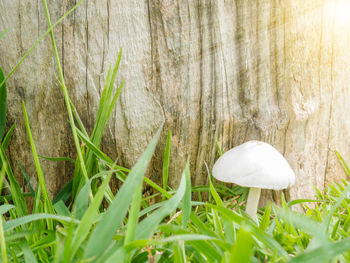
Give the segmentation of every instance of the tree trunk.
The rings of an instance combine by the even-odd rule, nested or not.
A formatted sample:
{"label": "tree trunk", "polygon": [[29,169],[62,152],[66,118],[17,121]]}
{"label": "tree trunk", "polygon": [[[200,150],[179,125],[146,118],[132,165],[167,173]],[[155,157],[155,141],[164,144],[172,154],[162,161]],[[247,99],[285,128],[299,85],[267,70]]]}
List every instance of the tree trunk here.
{"label": "tree trunk", "polygon": [[[167,130],[173,131],[169,183],[177,185],[186,161],[190,156],[193,184],[207,184],[206,164],[211,168],[217,155],[217,140],[225,150],[249,140],[256,139],[271,143],[287,158],[297,176],[296,183],[289,192],[291,198],[304,198],[314,196],[313,184],[321,189],[328,183],[344,176],[334,152],[336,148],[350,161],[350,121],[345,114],[350,111],[348,82],[350,74],[349,29],[337,16],[337,1],[329,0],[259,0],[253,1],[193,0],[85,0],[81,6],[64,20],[54,31],[64,69],[64,75],[72,99],[89,131],[93,128],[99,99],[109,65],[114,64],[120,47],[124,49],[118,82],[125,80],[126,85],[104,135],[102,150],[119,160],[120,165],[132,166],[143,151],[165,116],[166,122],[163,135],[149,173],[152,178],[160,183],[162,158]],[[46,156],[75,156],[63,98],[55,76],[57,71],[49,38],[45,38],[20,67],[8,83],[8,124],[16,123],[16,128],[9,152],[12,163],[19,176],[18,162],[23,165],[34,181],[35,170],[25,130],[20,104],[23,99],[26,103],[33,134],[39,154]],[[1,0],[0,29],[9,28],[8,32],[0,42],[0,63],[6,74],[47,28],[46,20],[41,1]],[[50,192],[53,196],[71,176],[72,167],[68,164],[42,160]],[[77,3],[71,0],[48,1],[53,22]],[[273,192],[264,191],[265,200],[273,198]]]}

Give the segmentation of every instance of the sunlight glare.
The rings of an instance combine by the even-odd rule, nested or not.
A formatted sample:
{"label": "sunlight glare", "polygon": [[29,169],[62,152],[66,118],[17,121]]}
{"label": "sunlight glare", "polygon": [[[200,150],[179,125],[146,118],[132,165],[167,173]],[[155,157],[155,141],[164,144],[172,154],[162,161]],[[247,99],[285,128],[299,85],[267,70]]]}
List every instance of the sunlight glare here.
{"label": "sunlight glare", "polygon": [[350,27],[350,0],[338,0],[336,4],[335,10],[335,14],[336,26],[343,27]]}

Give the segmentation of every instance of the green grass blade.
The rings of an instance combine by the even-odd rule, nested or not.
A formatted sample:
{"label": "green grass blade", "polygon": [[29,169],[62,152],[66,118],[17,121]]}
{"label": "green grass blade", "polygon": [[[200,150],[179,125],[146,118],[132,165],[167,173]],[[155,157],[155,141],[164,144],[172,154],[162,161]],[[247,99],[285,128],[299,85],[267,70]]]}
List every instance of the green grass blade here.
{"label": "green grass blade", "polygon": [[[0,142],[1,142],[4,135],[5,128],[6,124],[6,106],[7,96],[6,83],[5,83],[1,86],[0,87]],[[1,68],[0,66],[0,83],[2,83],[4,81],[5,77]]]}
{"label": "green grass blade", "polygon": [[179,241],[180,242],[175,242],[173,245],[174,263],[185,263],[187,262],[186,259],[184,244],[183,242]]}
{"label": "green grass blade", "polygon": [[43,213],[39,213],[37,214],[27,215],[22,217],[7,221],[4,225],[4,230],[5,232],[22,225],[33,222],[38,220],[47,219],[51,219],[64,222],[69,222],[80,223],[80,221],[75,219],[73,219],[70,217],[61,216],[50,214]]}
{"label": "green grass blade", "polygon": [[65,204],[61,199],[59,202],[58,202],[53,205],[55,210],[58,216],[59,215],[65,216],[69,217],[70,216],[70,212],[66,205]]}
{"label": "green grass blade", "polygon": [[[227,240],[227,241],[232,242],[235,240],[235,231],[231,220],[226,219],[228,218],[223,218],[223,224],[225,232],[225,236]],[[209,182],[210,192],[214,199],[217,205],[224,208],[225,206],[224,204],[213,185],[212,182],[211,178],[209,176]]]}
{"label": "green grass blade", "polygon": [[5,151],[2,145],[0,143],[0,157],[3,164],[7,164],[5,166],[5,170],[7,175],[10,182],[10,186],[12,198],[15,206],[18,213],[18,216],[22,216],[28,214],[26,203],[20,187],[14,175],[10,166],[9,167],[9,162],[5,153]]}
{"label": "green grass blade", "polygon": [[13,124],[8,131],[3,140],[2,145],[5,150],[7,149],[9,142],[13,134],[15,126],[15,124]]}
{"label": "green grass blade", "polygon": [[127,211],[132,198],[131,194],[141,182],[148,165],[156,146],[162,127],[161,127],[148,146],[146,150],[139,159],[133,168],[111,204],[107,210],[104,216],[93,231],[87,245],[84,255],[85,259],[94,257],[97,258],[103,253],[110,243],[114,235],[122,222]]}
{"label": "green grass blade", "polygon": [[[99,158],[104,161],[110,166],[113,162],[111,158],[110,158],[94,145],[81,131],[77,130],[79,137],[94,154]],[[161,194],[166,197],[170,199],[171,195],[161,187],[147,177],[144,177],[144,181],[150,186],[161,193]],[[126,172],[130,172],[130,170],[126,168],[119,166],[114,165],[114,169],[115,169]]]}
{"label": "green grass blade", "polygon": [[[104,194],[113,173],[113,171],[109,171],[108,175],[107,176],[103,181],[96,194],[93,200],[84,214],[81,221],[81,224],[79,224],[78,228],[72,242],[73,246],[71,252],[71,257],[73,257],[83,241],[84,241],[90,232],[91,231],[91,227],[99,211],[99,208],[103,199]],[[90,183],[93,178],[91,178],[86,185],[89,189],[90,187]]]}
{"label": "green grass blade", "polygon": [[335,212],[339,207],[344,200],[346,197],[347,199],[348,194],[350,190],[350,184],[347,185],[347,186],[341,194],[334,205],[333,204],[332,208],[322,224],[326,232],[327,231],[328,231],[329,226],[331,219],[333,216]]}
{"label": "green grass blade", "polygon": [[112,112],[115,107],[117,101],[122,90],[124,86],[125,82],[123,81],[118,88],[114,96],[113,97],[112,101],[110,103],[107,115],[107,122],[108,120],[109,119]]}
{"label": "green grass blade", "polygon": [[76,162],[72,159],[68,157],[47,157],[40,155],[39,156],[39,157],[44,159],[47,160],[56,162],[67,161],[73,163],[74,163]]}
{"label": "green grass blade", "polygon": [[223,155],[222,147],[221,146],[218,140],[216,140],[216,142],[218,150],[219,157]]}
{"label": "green grass blade", "polygon": [[108,163],[113,163],[113,160],[110,158],[104,153],[88,138],[79,130],[77,130],[77,133],[79,137],[86,145],[89,150],[99,158],[102,160],[103,160]]}
{"label": "green grass blade", "polygon": [[23,241],[20,247],[21,247],[21,249],[24,255],[24,259],[26,263],[36,263],[37,261],[33,252],[29,246],[26,241]]}
{"label": "green grass blade", "polygon": [[350,176],[350,169],[346,162],[342,156],[338,151],[335,151],[335,152],[343,167],[347,175]]}
{"label": "green grass blade", "polygon": [[47,2],[46,0],[42,0],[42,2],[44,6],[45,14],[48,26],[50,28],[50,32],[49,30],[52,46],[53,48],[59,74],[59,77],[63,93],[69,120],[71,127],[75,146],[77,153],[81,171],[84,179],[86,182],[88,179],[88,174],[85,165],[83,156],[81,151],[80,144],[76,131],[77,129],[74,122],[74,119],[69,96],[67,87],[66,87],[64,78],[63,71],[60,60],[53,32],[52,27],[50,15],[48,7]]}
{"label": "green grass blade", "polygon": [[271,205],[268,205],[266,208],[262,218],[260,222],[259,227],[262,231],[265,231],[269,225],[271,212]]}
{"label": "green grass blade", "polygon": [[282,218],[289,223],[290,223],[302,229],[306,232],[311,234],[311,235],[315,237],[320,244],[327,244],[329,241],[326,234],[324,226],[302,214],[300,214],[294,213],[289,210],[285,209],[279,209],[277,213]]}
{"label": "green grass blade", "polygon": [[191,207],[191,203],[192,199],[191,194],[191,178],[189,164],[189,160],[188,160],[185,168],[184,173],[186,180],[186,188],[183,199],[182,212],[182,227],[185,228],[187,227],[187,224],[190,217],[192,205]]}
{"label": "green grass blade", "polygon": [[337,256],[345,252],[348,252],[350,247],[350,238],[346,238],[346,239],[336,242],[330,244],[326,246],[322,246],[318,248],[312,250],[299,255],[287,262],[294,263],[312,263],[329,262]]}
{"label": "green grass blade", "polygon": [[131,205],[129,213],[127,228],[125,236],[124,245],[126,245],[132,241],[134,240],[138,221],[139,217],[138,216],[142,199],[142,183],[140,183],[140,185],[136,188]]}
{"label": "green grass blade", "polygon": [[288,208],[289,207],[299,204],[308,203],[319,202],[323,202],[322,200],[306,199],[294,199],[296,200],[289,201],[287,204]]}
{"label": "green grass blade", "polygon": [[71,194],[73,181],[71,180],[66,184],[64,186],[58,193],[55,197],[53,201],[53,205],[61,200],[64,202],[66,202],[70,196]]}
{"label": "green grass blade", "polygon": [[[91,192],[90,186],[91,188],[91,182],[95,179],[102,177],[107,174],[107,177],[103,179],[103,184],[101,185],[106,185],[105,187],[107,188],[108,186],[107,182],[108,183],[110,179],[111,176],[115,170],[111,170],[109,171],[105,171],[95,175],[89,179],[89,180],[80,191],[75,202],[73,211],[77,219],[81,219],[84,215],[88,207],[89,195],[90,190]],[[94,204],[96,207],[96,211],[97,211],[100,204]],[[95,197],[94,200],[100,200]],[[105,188],[103,188],[105,193],[106,189]],[[90,217],[95,217],[92,215],[90,215]],[[102,202],[102,198],[101,201],[99,202]]]}
{"label": "green grass blade", "polygon": [[5,205],[1,205],[0,208],[0,215],[4,215],[2,214],[6,213],[11,209],[15,207],[16,206],[14,206],[10,204],[3,204]]}
{"label": "green grass blade", "polygon": [[170,215],[179,205],[185,193],[186,187],[186,173],[184,170],[182,177],[179,188],[174,196],[163,204],[163,206],[144,219],[138,226],[136,232],[136,239],[144,239],[149,237],[149,236],[155,228],[159,225],[163,218]]}
{"label": "green grass blade", "polygon": [[243,227],[242,226],[237,235],[237,238],[231,252],[229,262],[232,263],[250,263],[251,261],[252,252],[253,244],[253,239],[250,232],[248,231]]}
{"label": "green grass blade", "polygon": [[163,162],[162,175],[163,188],[166,192],[168,188],[168,174],[170,161],[171,143],[171,131],[169,130],[168,132],[164,154]]}
{"label": "green grass blade", "polygon": [[[40,165],[39,159],[34,142],[31,132],[27,113],[24,102],[22,102],[22,106],[27,133],[32,152],[35,164],[38,180],[43,196],[44,205],[46,210],[45,211],[46,213],[50,213],[54,214],[55,212],[51,201],[48,193],[42,169]],[[49,226],[50,224],[50,228],[51,230],[53,226],[52,226],[50,221],[48,221]]]}
{"label": "green grass blade", "polygon": [[7,253],[7,248],[5,238],[4,231],[4,227],[3,225],[4,219],[2,215],[0,215],[0,243],[1,255],[2,261],[3,263],[7,263],[8,262]]}
{"label": "green grass blade", "polygon": [[2,191],[3,183],[5,178],[7,163],[4,163],[1,168],[0,173],[0,194]]}
{"label": "green grass blade", "polygon": [[17,163],[20,168],[21,171],[23,175],[24,176],[29,188],[31,193],[34,198],[35,196],[35,192],[32,186],[28,175],[25,170],[21,165],[19,162]]}
{"label": "green grass blade", "polygon": [[288,254],[278,242],[264,232],[259,229],[253,221],[248,219],[248,218],[242,216],[235,212],[223,207],[219,207],[214,205],[208,204],[205,206],[218,210],[224,218],[225,217],[240,225],[245,224],[250,230],[253,235],[273,251],[276,250],[279,254],[281,256],[287,258],[289,258]]}

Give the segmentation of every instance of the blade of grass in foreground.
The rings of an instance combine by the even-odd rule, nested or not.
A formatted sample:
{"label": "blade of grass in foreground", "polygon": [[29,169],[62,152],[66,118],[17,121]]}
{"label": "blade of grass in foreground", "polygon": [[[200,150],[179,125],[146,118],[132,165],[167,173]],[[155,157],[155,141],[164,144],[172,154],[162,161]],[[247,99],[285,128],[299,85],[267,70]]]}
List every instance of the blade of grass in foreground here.
{"label": "blade of grass in foreground", "polygon": [[191,178],[189,164],[189,160],[188,160],[185,168],[184,173],[183,171],[186,181],[186,189],[184,194],[182,210],[182,227],[186,229],[187,225],[191,212]]}
{"label": "blade of grass in foreground", "polygon": [[3,164],[6,164],[5,169],[7,175],[10,182],[11,194],[14,204],[18,213],[18,216],[23,216],[27,214],[28,214],[27,208],[23,194],[10,166],[9,167],[9,162],[5,153],[5,151],[2,145],[0,143],[0,158]]}
{"label": "blade of grass in foreground", "polygon": [[[83,142],[85,143],[88,148],[94,152],[94,154],[109,165],[112,165],[113,161],[105,154],[94,145],[81,131],[77,130],[78,135]],[[144,177],[144,181],[150,186],[159,192],[164,196],[167,198],[171,198],[171,195],[161,187],[147,177]],[[129,172],[129,169],[119,166],[115,166],[114,169],[117,169],[121,171]]]}
{"label": "blade of grass in foreground", "polygon": [[[163,178],[163,188],[166,192],[167,191],[168,181],[168,174],[170,158],[171,142],[171,132],[169,129],[168,133],[164,155],[163,162],[162,176]],[[165,198],[166,197],[163,197],[163,201]]]}
{"label": "blade of grass in foreground", "polygon": [[84,259],[98,258],[107,248],[112,240],[114,235],[121,224],[126,214],[133,195],[132,194],[137,186],[142,182],[143,177],[156,146],[162,127],[161,127],[156,134],[141,157],[139,159],[133,168],[111,204],[107,210],[104,216],[94,229],[87,244],[84,255]]}
{"label": "blade of grass in foreground", "polygon": [[[174,196],[163,204],[163,206],[153,213],[145,218],[137,227],[136,226],[136,222],[134,222],[134,227],[136,227],[135,236],[135,239],[145,239],[149,237],[153,231],[160,223],[164,218],[164,217],[168,216],[177,208],[181,201],[185,193],[186,187],[186,167],[183,173],[179,188]],[[121,258],[119,257],[125,258],[129,258],[129,253],[131,252],[124,249],[119,249],[108,258],[109,259],[104,262],[109,263],[117,262]],[[128,242],[132,241],[130,236]]]}
{"label": "blade of grass in foreground", "polygon": [[[231,220],[228,220],[228,219],[224,217],[222,221],[223,221],[223,225],[225,230],[224,233],[227,240],[227,241],[232,242],[234,242],[235,238],[235,231]],[[209,180],[210,192],[214,199],[216,203],[219,207],[225,207],[225,206],[219,195],[216,191],[215,187],[213,186],[211,178],[209,176]]]}
{"label": "blade of grass in foreground", "polygon": [[230,256],[229,263],[247,263],[251,262],[252,251],[253,245],[253,239],[250,232],[244,229],[246,228],[243,227],[242,226],[237,235],[237,238],[235,243],[232,248],[232,250]]}
{"label": "blade of grass in foreground", "polygon": [[7,256],[7,249],[5,239],[4,233],[4,229],[3,224],[4,220],[2,215],[0,215],[0,245],[2,258],[2,262],[6,263],[7,261],[8,263]]}
{"label": "blade of grass in foreground", "polygon": [[332,243],[326,246],[322,246],[313,250],[304,253],[297,256],[289,261],[291,263],[312,263],[329,262],[337,256],[345,252],[349,251],[350,243],[350,238],[346,239]]}
{"label": "blade of grass in foreground", "polygon": [[41,214],[34,214],[25,216],[11,220],[5,222],[4,226],[4,230],[5,232],[11,230],[16,227],[35,221],[43,219],[52,219],[65,222],[69,222],[80,223],[80,221],[78,220],[72,219],[71,217],[59,216],[51,214],[39,213]]}
{"label": "blade of grass in foreground", "polygon": [[[24,102],[22,100],[22,106],[27,133],[32,152],[35,164],[38,180],[43,197],[44,205],[46,211],[44,212],[54,214],[55,212],[51,201],[48,193],[43,172],[40,165],[39,159],[34,142],[31,132],[27,113]],[[50,229],[54,229],[51,221],[49,220],[48,222]],[[35,207],[34,209],[36,211],[37,211]]]}
{"label": "blade of grass in foreground", "polygon": [[126,245],[130,242],[134,240],[136,231],[136,229],[139,217],[138,216],[142,199],[142,183],[140,183],[140,185],[136,188],[131,205],[129,212],[126,234],[125,235],[124,245]]}
{"label": "blade of grass in foreground", "polygon": [[[81,244],[86,238],[90,232],[93,222],[95,218],[99,211],[99,208],[103,199],[104,194],[113,173],[113,170],[108,173],[106,178],[103,181],[92,202],[89,206],[87,210],[84,214],[76,232],[73,239],[72,243],[72,247],[71,252],[70,259],[71,261],[76,252],[79,248]],[[91,179],[86,183],[88,189],[89,191]],[[88,193],[86,193],[86,197],[88,197]],[[79,206],[79,202],[77,202],[77,206]],[[80,197],[76,200],[79,201]]]}
{"label": "blade of grass in foreground", "polygon": [[208,204],[205,205],[211,208],[213,208],[219,211],[223,217],[225,217],[240,225],[245,224],[250,230],[253,235],[259,240],[272,250],[276,250],[279,254],[279,255],[288,259],[289,255],[288,254],[278,242],[264,232],[259,229],[253,222],[235,212],[223,207],[219,207],[214,205]]}
{"label": "blade of grass in foreground", "polygon": [[5,150],[7,149],[8,145],[14,131],[15,125],[16,124],[13,124],[8,131],[3,140],[2,145]]}
{"label": "blade of grass in foreground", "polygon": [[[0,87],[0,143],[1,143],[4,133],[5,129],[6,119],[6,102],[7,98],[6,83],[5,83],[1,86]],[[5,78],[3,72],[1,68],[0,69],[0,83],[3,82],[4,78]]]}
{"label": "blade of grass in foreground", "polygon": [[22,173],[25,178],[26,181],[28,185],[30,191],[33,197],[35,197],[35,192],[30,182],[29,176],[28,175],[25,170],[19,162],[18,161],[18,166],[19,166]]}
{"label": "blade of grass in foreground", "polygon": [[144,239],[149,237],[149,236],[152,232],[160,223],[163,219],[164,217],[168,216],[179,206],[180,202],[184,195],[186,190],[186,167],[185,169],[182,176],[182,177],[179,188],[174,196],[163,204],[163,206],[153,213],[145,218],[139,225],[137,228],[136,233],[136,239]]}
{"label": "blade of grass in foreground", "polygon": [[0,193],[2,192],[3,180],[4,182],[5,174],[5,170],[7,165],[8,164],[4,163],[1,168],[0,173]]}
{"label": "blade of grass in foreground", "polygon": [[184,242],[180,241],[176,242],[174,242],[173,246],[174,262],[177,263],[187,263],[186,258],[184,246]]}

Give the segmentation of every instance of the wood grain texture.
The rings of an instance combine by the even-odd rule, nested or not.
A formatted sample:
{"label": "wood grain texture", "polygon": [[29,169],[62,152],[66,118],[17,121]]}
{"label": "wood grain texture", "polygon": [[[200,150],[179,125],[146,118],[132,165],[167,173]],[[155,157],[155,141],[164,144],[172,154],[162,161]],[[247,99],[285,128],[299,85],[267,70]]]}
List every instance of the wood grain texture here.
{"label": "wood grain texture", "polygon": [[[350,56],[348,48],[350,29],[340,25],[334,14],[335,6],[332,0],[259,0],[254,1],[232,0],[147,0],[87,0],[54,31],[64,68],[64,74],[71,97],[88,129],[92,129],[99,99],[108,67],[115,62],[119,48],[123,47],[123,58],[117,82],[125,80],[126,84],[103,139],[103,149],[121,164],[130,167],[140,155],[165,116],[166,123],[163,135],[148,175],[155,180],[161,181],[161,161],[168,129],[173,134],[169,183],[174,186],[178,184],[186,159],[190,158],[193,184],[205,184],[207,180],[206,163],[210,169],[217,157],[216,139],[220,142],[225,150],[251,139],[261,140],[272,144],[288,159],[297,176],[296,184],[287,193],[292,198],[313,197],[313,185],[322,189],[326,184],[344,176],[333,152],[336,148],[350,161],[349,133],[350,123],[347,114],[350,110],[349,97]],[[15,168],[18,161],[26,168],[34,181],[34,167],[26,138],[20,105],[21,99],[26,102],[35,140],[40,154],[51,156],[75,156],[62,95],[55,79],[56,69],[49,39],[44,39],[8,83],[9,103],[9,123],[16,123],[16,131],[9,153]],[[1,0],[0,9],[8,11],[0,14],[0,29],[9,27],[9,31],[0,42],[0,64],[7,73],[24,53],[47,28],[41,1]],[[42,162],[52,196],[72,174],[69,164]],[[49,1],[53,22],[75,5],[75,1],[69,0]],[[277,198],[271,191],[263,191],[264,200]]]}

